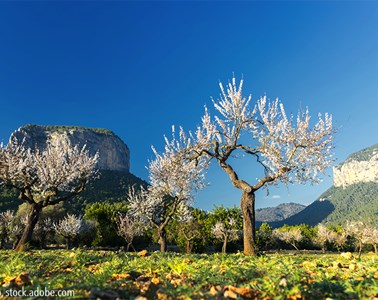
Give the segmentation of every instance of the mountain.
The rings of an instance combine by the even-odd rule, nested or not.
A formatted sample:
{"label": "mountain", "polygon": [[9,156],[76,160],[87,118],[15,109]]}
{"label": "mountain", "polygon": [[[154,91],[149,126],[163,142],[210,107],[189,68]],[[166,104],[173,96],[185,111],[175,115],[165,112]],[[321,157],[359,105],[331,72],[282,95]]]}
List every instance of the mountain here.
{"label": "mountain", "polygon": [[333,168],[334,174],[334,185],[326,191],[315,201],[300,212],[282,221],[270,224],[276,228],[284,224],[293,225],[304,223],[313,226],[319,223],[335,225],[342,225],[351,220],[362,220],[367,223],[378,224],[378,144],[357,152],[350,155],[344,162]]}
{"label": "mountain", "polygon": [[[98,167],[100,170],[100,175],[98,179],[91,180],[83,192],[65,204],[69,211],[82,213],[86,204],[101,201],[107,201],[112,202],[124,200],[129,187],[133,185],[139,187],[140,185],[147,186],[147,182],[130,173],[130,152],[128,146],[116,135],[112,131],[105,129],[80,127],[76,126],[52,126],[26,125],[21,127],[12,134],[9,140],[10,143],[17,141],[22,141],[27,147],[43,149],[48,138],[54,138],[60,135],[66,135],[70,140],[72,145],[86,146],[91,154],[99,153],[99,160]],[[11,209],[16,209],[22,202],[18,200],[15,191],[0,189],[0,211]]]}
{"label": "mountain", "polygon": [[32,148],[44,148],[48,138],[55,138],[56,136],[63,135],[67,136],[70,140],[72,145],[86,146],[92,156],[97,152],[99,153],[99,157],[98,168],[100,169],[129,172],[130,166],[130,152],[128,146],[116,135],[111,131],[107,129],[95,128],[90,128],[75,126],[45,126],[30,124],[22,126],[11,135],[9,142],[23,142],[25,146]]}
{"label": "mountain", "polygon": [[274,207],[270,207],[258,209],[255,211],[256,221],[261,222],[269,222],[280,221],[290,217],[291,216],[296,214],[303,210],[306,206],[301,204],[290,202],[292,203],[287,203],[279,204],[278,206]]}

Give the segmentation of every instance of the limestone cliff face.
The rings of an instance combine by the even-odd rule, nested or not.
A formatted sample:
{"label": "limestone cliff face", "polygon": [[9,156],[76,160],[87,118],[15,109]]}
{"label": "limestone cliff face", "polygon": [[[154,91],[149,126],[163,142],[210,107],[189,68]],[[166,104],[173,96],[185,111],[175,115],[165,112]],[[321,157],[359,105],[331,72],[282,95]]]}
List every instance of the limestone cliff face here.
{"label": "limestone cliff face", "polygon": [[353,184],[363,182],[378,182],[378,144],[374,145],[374,146],[364,149],[349,156],[345,162],[333,168],[334,180],[334,187],[346,187]]}
{"label": "limestone cliff face", "polygon": [[98,165],[99,169],[129,172],[130,166],[130,151],[126,144],[116,135],[111,130],[69,126],[51,126],[27,125],[21,127],[10,136],[10,142],[16,139],[20,141],[24,140],[24,144],[33,148],[37,147],[41,149],[45,147],[46,141],[49,137],[55,138],[58,135],[67,135],[73,145],[78,145],[82,146],[85,144],[91,155],[94,155],[98,150],[99,154],[99,161]]}

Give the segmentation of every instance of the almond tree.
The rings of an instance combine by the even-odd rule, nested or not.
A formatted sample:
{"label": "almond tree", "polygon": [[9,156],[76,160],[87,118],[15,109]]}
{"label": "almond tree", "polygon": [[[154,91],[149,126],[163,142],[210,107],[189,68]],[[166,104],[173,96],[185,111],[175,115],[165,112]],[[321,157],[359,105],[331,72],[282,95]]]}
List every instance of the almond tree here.
{"label": "almond tree", "polygon": [[46,247],[46,243],[51,236],[53,235],[54,231],[54,224],[52,219],[48,217],[47,218],[41,219],[38,221],[34,229],[34,238],[39,242],[42,249]]}
{"label": "almond tree", "polygon": [[297,250],[299,250],[297,244],[299,242],[303,239],[303,236],[300,228],[289,228],[282,227],[282,228],[273,230],[273,236],[277,238],[282,241],[291,245]]}
{"label": "almond tree", "polygon": [[48,140],[45,150],[37,149],[33,150],[16,141],[9,142],[7,146],[0,149],[0,184],[5,187],[17,190],[21,201],[28,203],[29,209],[28,220],[23,233],[15,250],[20,251],[24,250],[26,244],[31,241],[33,230],[38,221],[41,212],[44,207],[58,204],[71,198],[83,191],[87,181],[97,173],[95,167],[98,159],[98,155],[90,156],[85,146],[81,148],[77,146],[72,147],[67,136],[59,135]]}
{"label": "almond tree", "polygon": [[179,207],[177,214],[176,223],[175,229],[177,237],[177,243],[185,247],[185,253],[192,253],[195,244],[199,244],[203,245],[205,243],[204,220],[207,219],[207,213],[199,209],[193,208],[189,208],[183,205],[184,206]]}
{"label": "almond tree", "polygon": [[373,227],[367,227],[365,231],[365,239],[366,243],[372,245],[374,248],[375,253],[378,254],[378,248],[377,250],[378,240],[378,229]]}
{"label": "almond tree", "polygon": [[340,235],[336,232],[332,230],[327,228],[325,225],[321,224],[320,223],[317,227],[317,234],[315,242],[319,243],[322,247],[322,251],[325,252],[327,247],[327,242],[329,243],[333,243],[338,246],[341,247],[346,241],[346,237],[343,233]]}
{"label": "almond tree", "polygon": [[361,221],[350,221],[346,223],[345,229],[346,233],[351,236],[356,240],[357,244],[357,248],[359,253],[359,257],[361,256],[363,245],[373,245],[374,247],[375,252],[377,252],[378,236],[378,231],[376,228],[369,226],[363,222]]}
{"label": "almond tree", "polygon": [[119,213],[117,218],[116,221],[117,227],[117,231],[118,235],[122,237],[126,242],[127,246],[126,247],[126,251],[129,251],[130,246],[131,247],[136,251],[133,245],[132,244],[135,237],[140,236],[145,232],[146,228],[146,224],[137,217],[134,215],[129,214],[125,214],[123,215]]}
{"label": "almond tree", "polygon": [[[297,116],[287,115],[283,105],[279,100],[269,101],[265,96],[258,99],[255,105],[250,104],[252,99],[251,95],[247,98],[242,95],[243,79],[238,86],[234,77],[226,89],[220,84],[221,93],[218,101],[213,100],[215,115],[213,119],[206,107],[202,122],[194,133],[189,132],[187,139],[188,149],[185,156],[195,160],[204,156],[217,162],[222,169],[228,175],[232,185],[241,191],[241,208],[243,216],[244,252],[247,256],[256,254],[255,201],[255,192],[262,188],[281,182],[285,184],[294,183],[319,183],[319,173],[323,173],[333,160],[331,155],[333,134],[332,117],[326,113],[323,118],[319,113],[316,123],[311,128],[309,110],[299,112]],[[232,167],[231,158],[240,153],[254,157],[256,164],[262,168],[263,174],[256,182],[250,183],[240,178],[236,170]]]}
{"label": "almond tree", "polygon": [[231,242],[239,239],[238,233],[239,231],[235,228],[236,226],[236,220],[232,218],[228,218],[230,219],[226,222],[223,222],[219,221],[212,227],[211,231],[215,238],[223,241],[222,249],[222,253],[226,253],[226,250],[228,242]]}
{"label": "almond tree", "polygon": [[66,216],[58,222],[53,224],[53,227],[56,233],[66,239],[66,248],[69,249],[71,248],[71,242],[80,234],[84,227],[85,226],[82,217],[78,217],[72,214],[67,214],[67,216]]}
{"label": "almond tree", "polygon": [[165,252],[167,248],[166,241],[166,227],[181,206],[189,206],[192,202],[194,192],[203,187],[204,171],[206,168],[206,160],[202,158],[195,161],[189,160],[182,155],[183,151],[187,146],[187,140],[181,136],[178,140],[173,133],[173,137],[171,141],[165,137],[165,151],[162,155],[153,148],[155,159],[150,161],[147,168],[149,172],[150,186],[146,189],[142,188],[139,194],[133,188],[129,190],[128,196],[128,200],[130,204],[130,213],[147,221],[156,228],[159,237],[160,251]]}

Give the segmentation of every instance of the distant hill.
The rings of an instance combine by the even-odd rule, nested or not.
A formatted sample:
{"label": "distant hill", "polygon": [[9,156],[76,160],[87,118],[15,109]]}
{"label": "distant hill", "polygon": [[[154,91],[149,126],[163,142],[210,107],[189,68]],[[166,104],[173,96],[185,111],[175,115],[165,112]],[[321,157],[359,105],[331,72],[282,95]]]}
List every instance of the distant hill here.
{"label": "distant hill", "polygon": [[303,210],[306,206],[301,204],[295,203],[284,203],[274,207],[269,207],[265,208],[257,209],[255,213],[256,215],[256,221],[263,222],[269,222],[280,221],[290,217],[298,213]]}
{"label": "distant hill", "polygon": [[313,226],[319,223],[325,223],[335,225],[342,225],[351,220],[361,220],[368,223],[374,224],[378,224],[378,144],[352,154],[342,163],[334,168],[334,185],[325,192],[315,201],[300,212],[282,221],[271,223],[272,226],[278,227],[284,224],[293,225],[304,223]]}

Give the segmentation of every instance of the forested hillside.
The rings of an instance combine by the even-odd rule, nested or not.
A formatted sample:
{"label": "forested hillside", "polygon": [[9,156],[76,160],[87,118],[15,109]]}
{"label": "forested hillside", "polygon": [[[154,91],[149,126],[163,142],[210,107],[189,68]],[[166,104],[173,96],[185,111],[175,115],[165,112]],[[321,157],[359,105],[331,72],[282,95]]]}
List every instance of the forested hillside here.
{"label": "forested hillside", "polygon": [[[138,189],[140,185],[147,186],[147,182],[130,173],[108,170],[101,170],[99,178],[91,181],[83,192],[71,200],[64,204],[68,212],[73,212],[83,214],[86,204],[103,201],[112,202],[117,202],[125,199],[129,187],[135,185]],[[19,205],[24,202],[17,199],[17,195],[14,191],[1,189],[0,192],[0,212],[9,209],[16,210]]]}

